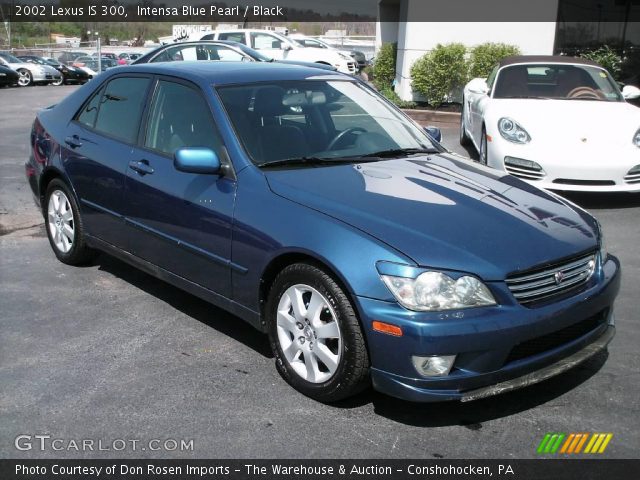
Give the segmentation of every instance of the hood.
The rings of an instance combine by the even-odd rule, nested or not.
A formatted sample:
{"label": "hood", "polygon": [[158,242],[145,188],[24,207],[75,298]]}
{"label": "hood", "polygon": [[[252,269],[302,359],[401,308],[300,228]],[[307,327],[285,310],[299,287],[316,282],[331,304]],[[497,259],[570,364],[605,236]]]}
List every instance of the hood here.
{"label": "hood", "polygon": [[451,154],[434,154],[372,163],[352,164],[312,168],[300,168],[265,171],[270,188],[276,194],[340,220],[382,241],[409,257],[420,266],[474,273],[487,280],[501,280],[512,272],[552,262],[597,248],[597,225],[594,219],[583,210],[572,208],[557,197],[527,184],[516,178],[469,162]]}
{"label": "hood", "polygon": [[532,136],[532,144],[537,139],[557,138],[559,134],[566,139],[588,139],[590,145],[600,145],[608,147],[617,144],[631,144],[633,135],[640,126],[640,109],[625,102],[593,101],[588,100],[524,99],[493,99],[486,113],[488,120],[496,125],[499,118],[506,116],[518,122]]}

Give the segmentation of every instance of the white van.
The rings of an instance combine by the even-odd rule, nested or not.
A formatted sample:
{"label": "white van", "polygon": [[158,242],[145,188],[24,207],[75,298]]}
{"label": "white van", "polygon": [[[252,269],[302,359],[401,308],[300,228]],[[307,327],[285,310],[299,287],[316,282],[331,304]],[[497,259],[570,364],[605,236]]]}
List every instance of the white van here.
{"label": "white van", "polygon": [[304,47],[291,39],[277,32],[255,29],[239,29],[235,30],[222,30],[204,34],[197,34],[197,38],[190,37],[189,40],[222,40],[239,42],[259,51],[263,54],[277,60],[292,60],[326,64],[334,66],[337,70],[344,73],[355,74],[357,70],[356,62],[349,55],[335,50]]}

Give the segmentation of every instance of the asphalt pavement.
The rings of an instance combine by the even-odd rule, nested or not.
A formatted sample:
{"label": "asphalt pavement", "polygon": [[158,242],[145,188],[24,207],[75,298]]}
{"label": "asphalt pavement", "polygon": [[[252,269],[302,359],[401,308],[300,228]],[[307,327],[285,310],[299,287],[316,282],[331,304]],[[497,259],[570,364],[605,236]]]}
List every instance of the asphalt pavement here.
{"label": "asphalt pavement", "polygon": [[[104,254],[90,266],[74,269],[55,260],[25,180],[23,164],[28,154],[28,135],[35,112],[69,94],[75,87],[30,87],[0,90],[0,458],[111,458],[115,457],[182,458],[535,458],[537,446],[546,432],[610,432],[614,434],[604,458],[638,458],[640,412],[638,300],[640,296],[640,258],[638,254],[640,195],[571,195],[571,199],[591,211],[603,224],[610,252],[618,255],[623,266],[622,289],[616,305],[617,333],[609,351],[560,376],[522,390],[471,403],[411,404],[367,390],[354,399],[330,406],[306,398],[287,385],[277,374],[266,338],[239,319]],[[193,449],[150,449],[148,439],[192,442]],[[457,145],[457,127],[443,126],[444,144],[462,154],[466,152]],[[31,437],[31,449],[17,450],[14,440],[21,434]],[[60,439],[55,451],[47,440],[43,451],[35,434]],[[84,440],[95,440],[94,449],[68,447]],[[126,440],[127,448],[121,450],[117,439]],[[23,437],[18,443],[24,448],[30,441]],[[99,441],[110,450],[96,450]],[[138,440],[135,451],[130,440]]]}

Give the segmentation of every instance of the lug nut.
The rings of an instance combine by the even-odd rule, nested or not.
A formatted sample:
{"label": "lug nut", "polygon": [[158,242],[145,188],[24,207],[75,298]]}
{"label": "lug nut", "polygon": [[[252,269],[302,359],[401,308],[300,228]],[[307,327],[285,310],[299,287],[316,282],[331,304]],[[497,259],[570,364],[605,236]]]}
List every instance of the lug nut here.
{"label": "lug nut", "polygon": [[305,337],[301,336],[300,338],[299,336],[299,342],[300,344],[304,344],[305,342]]}
{"label": "lug nut", "polygon": [[303,324],[301,322],[297,322],[296,325],[298,329],[303,329]]}

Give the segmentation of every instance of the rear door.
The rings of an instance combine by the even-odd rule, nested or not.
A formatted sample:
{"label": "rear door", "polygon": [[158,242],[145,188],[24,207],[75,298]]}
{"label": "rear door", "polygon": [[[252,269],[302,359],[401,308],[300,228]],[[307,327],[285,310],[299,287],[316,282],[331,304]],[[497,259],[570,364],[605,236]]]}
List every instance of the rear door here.
{"label": "rear door", "polygon": [[232,219],[236,188],[236,180],[229,170],[226,175],[199,174],[180,172],[173,167],[173,155],[179,147],[207,147],[215,151],[223,163],[227,156],[207,101],[199,87],[176,79],[159,78],[154,87],[154,93],[148,109],[146,127],[141,134],[140,147],[134,150],[127,172],[126,191],[126,210],[127,222],[131,227],[129,250],[136,255],[173,273],[226,297],[230,296],[231,237]]}
{"label": "rear door", "polygon": [[125,177],[137,137],[148,88],[152,84],[149,76],[117,76],[102,87],[85,103],[67,129],[68,136],[62,140],[61,156],[67,172],[71,178],[83,212],[83,219],[88,233],[122,249],[126,246],[126,237],[123,218]]}

